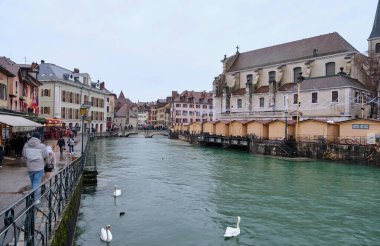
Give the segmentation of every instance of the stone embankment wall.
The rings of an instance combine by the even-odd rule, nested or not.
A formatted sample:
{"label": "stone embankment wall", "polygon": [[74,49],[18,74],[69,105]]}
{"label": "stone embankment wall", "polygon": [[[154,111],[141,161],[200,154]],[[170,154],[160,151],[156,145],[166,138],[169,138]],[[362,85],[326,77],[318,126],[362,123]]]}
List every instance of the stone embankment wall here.
{"label": "stone embankment wall", "polygon": [[[248,151],[253,154],[277,156],[296,157],[305,157],[320,160],[340,161],[355,164],[360,164],[380,166],[380,148],[376,145],[355,145],[328,143],[323,141],[311,142],[301,142],[289,141],[285,144],[283,140],[261,140],[248,138],[246,139],[249,143]],[[179,134],[178,139],[192,143],[207,145],[201,141],[201,137],[197,135],[185,134]],[[227,146],[224,144],[220,144],[219,147],[233,149],[233,146]],[[218,146],[218,144],[213,144],[213,146]]]}

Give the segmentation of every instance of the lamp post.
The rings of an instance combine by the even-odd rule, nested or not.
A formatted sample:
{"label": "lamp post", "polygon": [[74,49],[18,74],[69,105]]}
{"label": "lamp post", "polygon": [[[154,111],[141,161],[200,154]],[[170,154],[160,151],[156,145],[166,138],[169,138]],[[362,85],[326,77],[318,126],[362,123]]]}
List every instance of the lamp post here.
{"label": "lamp post", "polygon": [[296,130],[296,140],[298,143],[298,139],[299,121],[299,117],[300,111],[299,113],[300,103],[300,85],[304,80],[305,79],[302,75],[302,72],[300,72],[298,77],[297,78],[297,107]]}
{"label": "lamp post", "polygon": [[288,116],[288,95],[286,95],[285,98],[285,141],[289,140],[288,139],[288,118],[287,120]]}
{"label": "lamp post", "polygon": [[82,105],[80,106],[80,110],[82,125],[82,138],[81,151],[82,156],[84,152],[84,119],[87,115],[87,110],[89,109],[89,105]]}

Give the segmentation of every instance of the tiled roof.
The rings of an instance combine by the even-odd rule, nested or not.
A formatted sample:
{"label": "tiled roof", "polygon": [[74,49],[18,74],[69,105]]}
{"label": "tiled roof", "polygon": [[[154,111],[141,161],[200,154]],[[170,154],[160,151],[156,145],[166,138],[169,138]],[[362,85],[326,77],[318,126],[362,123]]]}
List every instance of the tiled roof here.
{"label": "tiled roof", "polygon": [[376,13],[374,21],[372,30],[370,35],[368,39],[371,39],[380,37],[380,2],[378,2],[377,10]]}
{"label": "tiled roof", "polygon": [[234,95],[244,95],[246,92],[246,88],[241,88],[237,90],[232,93]]}
{"label": "tiled roof", "polygon": [[262,86],[260,87],[253,92],[255,93],[268,93],[269,91],[269,86]]}
{"label": "tiled roof", "polygon": [[206,91],[201,92],[189,91],[186,90],[179,94],[178,93],[174,93],[173,101],[176,102],[187,102],[192,103],[190,102],[199,103],[204,103],[206,104],[211,103],[212,98],[212,94],[209,92],[204,92]]}
{"label": "tiled roof", "polygon": [[0,65],[4,68],[10,72],[15,75],[17,75],[18,71],[19,71],[20,67],[16,65],[17,64],[8,58],[3,56],[4,57],[0,57]]}
{"label": "tiled roof", "polygon": [[14,77],[17,76],[5,68],[1,65],[0,66],[0,72],[4,73],[6,75],[12,77]]}
{"label": "tiled roof", "polygon": [[129,109],[127,104],[124,104],[116,113],[116,117],[122,118],[120,117],[126,117]]}
{"label": "tiled roof", "polygon": [[322,56],[346,52],[359,52],[336,32],[327,34],[291,42],[273,46],[237,54],[239,55],[229,70],[229,72],[252,68],[258,68],[269,65],[279,64],[292,61],[311,58],[314,58],[314,50],[316,50],[318,56]]}
{"label": "tiled roof", "polygon": [[[336,88],[347,87],[351,87],[359,89],[366,90],[366,87],[357,80],[344,76],[338,75],[334,75],[336,76],[321,77],[306,79],[301,83],[300,90],[316,90],[327,89]],[[293,92],[297,91],[297,87],[293,86],[288,89],[288,91]]]}
{"label": "tiled roof", "polygon": [[285,84],[284,84],[277,89],[280,91],[287,91],[291,89],[292,87],[296,86],[296,83],[287,83]]}

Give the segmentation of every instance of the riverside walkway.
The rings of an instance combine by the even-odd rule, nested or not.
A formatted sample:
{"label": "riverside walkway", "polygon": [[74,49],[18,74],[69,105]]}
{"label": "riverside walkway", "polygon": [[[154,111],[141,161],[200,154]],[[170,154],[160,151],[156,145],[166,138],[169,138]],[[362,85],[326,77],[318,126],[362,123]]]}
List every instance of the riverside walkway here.
{"label": "riverside walkway", "polygon": [[[5,157],[2,168],[0,168],[0,212],[7,208],[7,207],[21,198],[27,194],[31,189],[31,182],[29,178],[26,166],[26,160],[22,158]],[[64,151],[63,158],[60,157],[59,148],[57,147],[52,149],[56,156],[57,165],[53,172],[56,173],[63,169],[66,165],[70,164],[72,160],[66,146],[66,151]],[[81,153],[82,143],[82,139],[80,133],[75,139],[74,150],[73,157],[80,157]],[[56,146],[58,140],[45,140],[44,144],[51,146]],[[86,136],[84,139],[84,143],[86,143]],[[67,138],[65,138],[65,142],[67,143]]]}

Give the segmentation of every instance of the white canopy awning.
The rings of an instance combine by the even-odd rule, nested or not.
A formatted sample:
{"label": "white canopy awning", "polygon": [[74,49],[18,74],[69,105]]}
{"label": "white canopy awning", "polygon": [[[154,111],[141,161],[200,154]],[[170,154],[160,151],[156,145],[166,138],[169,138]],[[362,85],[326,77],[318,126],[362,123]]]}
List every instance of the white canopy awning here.
{"label": "white canopy awning", "polygon": [[12,132],[17,132],[34,130],[37,127],[41,127],[42,125],[38,123],[32,121],[19,116],[7,115],[0,114],[0,123],[7,125],[12,127]]}

